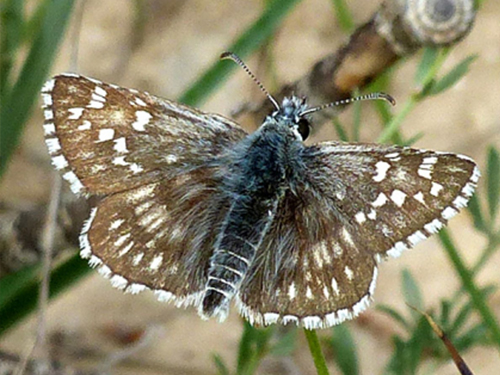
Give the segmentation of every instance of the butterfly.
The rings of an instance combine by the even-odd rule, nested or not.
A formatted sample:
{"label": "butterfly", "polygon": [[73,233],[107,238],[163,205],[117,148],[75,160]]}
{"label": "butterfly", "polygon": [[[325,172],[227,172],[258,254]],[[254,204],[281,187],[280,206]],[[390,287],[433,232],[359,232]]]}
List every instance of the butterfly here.
{"label": "butterfly", "polygon": [[323,142],[311,145],[304,144],[311,127],[310,114],[331,105],[310,108],[304,98],[287,97],[278,105],[235,54],[227,53],[222,57],[232,59],[245,68],[274,104],[275,110],[265,118],[259,129],[249,134],[234,121],[146,93],[73,74],[61,74],[48,81],[42,89],[45,139],[53,164],[77,195],[101,197],[84,226],[80,238],[82,255],[118,288],[134,294],[150,288],[160,301],[172,301],[178,306],[194,306],[202,318],[225,319],[234,300],[241,315],[254,325],[294,323],[309,329],[325,328],[353,318],[367,308],[374,294],[379,262],[388,257],[396,257],[440,229],[466,205],[476,186],[480,174],[475,162],[466,156],[403,147],[364,143]]}

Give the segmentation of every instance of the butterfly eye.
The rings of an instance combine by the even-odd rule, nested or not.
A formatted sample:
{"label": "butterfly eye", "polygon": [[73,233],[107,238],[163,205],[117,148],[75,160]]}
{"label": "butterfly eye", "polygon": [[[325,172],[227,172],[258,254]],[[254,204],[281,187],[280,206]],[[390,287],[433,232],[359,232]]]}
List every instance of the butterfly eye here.
{"label": "butterfly eye", "polygon": [[302,140],[306,140],[310,132],[310,125],[309,121],[303,118],[301,118],[298,123],[298,131],[302,138]]}

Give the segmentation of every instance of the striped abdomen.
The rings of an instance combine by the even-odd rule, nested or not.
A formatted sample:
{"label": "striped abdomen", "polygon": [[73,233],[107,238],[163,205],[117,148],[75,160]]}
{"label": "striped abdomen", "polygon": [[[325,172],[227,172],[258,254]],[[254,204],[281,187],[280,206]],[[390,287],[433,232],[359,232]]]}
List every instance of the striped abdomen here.
{"label": "striped abdomen", "polygon": [[225,219],[221,233],[216,243],[213,255],[211,257],[207,283],[200,313],[205,317],[218,316],[221,321],[227,316],[230,301],[236,292],[254,259],[257,250],[275,214],[276,205],[263,204],[251,199],[239,198],[232,205]]}

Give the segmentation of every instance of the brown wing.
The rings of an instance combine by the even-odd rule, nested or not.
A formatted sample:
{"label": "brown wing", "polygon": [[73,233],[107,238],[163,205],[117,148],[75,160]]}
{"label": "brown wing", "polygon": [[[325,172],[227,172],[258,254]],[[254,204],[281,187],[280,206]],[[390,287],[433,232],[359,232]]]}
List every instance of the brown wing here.
{"label": "brown wing", "polygon": [[478,168],[469,158],[457,155],[405,148],[363,144],[353,145],[330,142],[306,148],[303,155],[304,169],[294,185],[295,195],[290,191],[282,201],[275,220],[260,249],[250,274],[241,287],[239,296],[241,313],[254,323],[295,322],[308,328],[324,328],[354,317],[366,308],[373,294],[377,273],[377,262],[387,255],[398,256],[402,250],[409,248],[438,230],[465,205],[473,192],[479,176]]}
{"label": "brown wing", "polygon": [[58,76],[47,82],[42,90],[45,120],[44,128],[46,141],[54,165],[71,185],[74,193],[108,194],[126,190],[176,175],[178,171],[202,165],[216,156],[229,146],[243,138],[246,134],[235,122],[218,115],[205,113],[178,103],[158,98],[147,93],[120,87],[77,75],[68,74]]}
{"label": "brown wing", "polygon": [[179,305],[197,305],[206,282],[206,272],[214,241],[224,215],[228,208],[223,200],[216,195],[218,181],[213,178],[209,170],[201,169],[172,179],[155,182],[109,196],[102,200],[93,211],[80,236],[82,257],[90,259],[90,265],[98,266],[101,273],[110,278],[113,286],[135,293],[147,289],[154,290],[159,299],[165,301],[173,300]]}

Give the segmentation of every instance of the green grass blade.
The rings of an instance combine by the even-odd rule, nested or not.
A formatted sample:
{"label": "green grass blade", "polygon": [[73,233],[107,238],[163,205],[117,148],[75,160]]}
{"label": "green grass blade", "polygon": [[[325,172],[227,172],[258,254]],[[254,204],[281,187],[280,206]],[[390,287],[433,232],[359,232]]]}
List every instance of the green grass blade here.
{"label": "green grass blade", "polygon": [[332,328],[333,333],[330,342],[334,352],[334,359],[341,372],[345,375],[359,375],[358,358],[356,350],[356,346],[347,324],[342,324]]}
{"label": "green grass blade", "polygon": [[439,237],[451,261],[461,280],[463,286],[472,300],[474,307],[481,317],[485,326],[488,328],[489,334],[500,351],[500,327],[493,313],[486,303],[484,296],[476,286],[474,282],[472,273],[467,268],[460,257],[459,253],[446,229],[444,229],[439,232]]}
{"label": "green grass blade", "polygon": [[[7,330],[29,314],[37,307],[38,301],[39,284],[37,276],[35,272],[32,280],[28,283],[14,295],[10,297],[6,304],[0,305],[0,336]],[[91,270],[85,260],[82,260],[78,253],[51,272],[51,278],[49,294],[51,298],[59,294],[71,285],[79,280]]]}
{"label": "green grass blade", "polygon": [[269,352],[270,355],[279,356],[290,356],[294,351],[296,346],[297,338],[297,334],[298,330],[294,327],[293,328],[289,328],[289,330],[279,338],[277,342],[273,345]]}
{"label": "green grass blade", "polygon": [[323,353],[315,330],[309,330],[305,328],[303,330],[307,340],[311,354],[313,358],[314,364],[318,375],[329,375],[329,373]]}
{"label": "green grass blade", "polygon": [[428,94],[431,95],[435,95],[439,94],[455,85],[460,79],[468,73],[470,65],[478,57],[475,55],[466,58],[459,63],[449,72],[442,78],[436,81],[432,86]]}
{"label": "green grass blade", "polygon": [[340,140],[344,142],[348,142],[350,140],[349,139],[345,130],[341,122],[336,117],[332,119],[333,124],[337,133],[337,135]]}
{"label": "green grass blade", "polygon": [[0,17],[2,28],[2,32],[0,32],[0,98],[7,94],[9,78],[15,56],[15,52],[21,41],[23,32],[24,16],[24,1],[20,0],[9,0],[3,2],[0,7]]}
{"label": "green grass blade", "polygon": [[498,212],[498,206],[500,195],[500,156],[498,151],[494,147],[490,147],[488,154],[487,171],[487,191],[489,211],[491,222],[492,227]]}
{"label": "green grass blade", "polygon": [[484,233],[487,232],[487,227],[482,211],[480,203],[478,196],[478,194],[474,194],[471,198],[467,207],[472,216],[474,224],[474,227],[479,231]]}
{"label": "green grass blade", "polygon": [[48,3],[40,31],[33,43],[16,82],[8,95],[1,97],[2,101],[0,108],[0,175],[4,172],[11,155],[17,146],[25,123],[29,117],[33,106],[38,97],[40,88],[45,80],[63,35],[73,7],[74,0],[53,0]]}
{"label": "green grass blade", "polygon": [[228,368],[220,355],[216,354],[213,355],[213,360],[215,365],[217,369],[217,374],[220,375],[230,375],[230,372]]}
{"label": "green grass blade", "polygon": [[[300,0],[273,0],[266,8],[262,14],[232,45],[226,49],[237,54],[242,58],[245,57],[262,45],[274,32],[288,13]],[[236,68],[236,64],[230,61],[217,61],[214,65],[205,72],[179,100],[184,103],[190,105],[198,105],[208,98],[211,93],[227,78],[230,71]]]}
{"label": "green grass blade", "polygon": [[380,311],[386,314],[396,321],[400,323],[402,327],[408,331],[412,330],[410,322],[407,321],[399,312],[387,305],[379,304],[377,304],[375,308]]}
{"label": "green grass blade", "polygon": [[32,282],[34,275],[36,275],[40,268],[37,264],[36,266],[30,266],[22,269],[14,273],[8,274],[0,279],[0,307],[6,304],[15,297],[18,292],[23,289]]}
{"label": "green grass blade", "polygon": [[[419,310],[424,310],[424,305],[422,295],[420,290],[416,281],[408,269],[404,269],[402,273],[402,290],[404,294],[406,300],[408,304],[415,308]],[[410,311],[415,318],[421,317],[420,313],[412,308],[410,308]]]}
{"label": "green grass blade", "polygon": [[347,5],[346,1],[342,0],[331,0],[334,6],[335,12],[336,17],[340,27],[344,32],[350,32],[354,30],[355,24],[352,16]]}
{"label": "green grass blade", "polygon": [[435,47],[428,47],[424,49],[418,68],[415,75],[414,81],[417,86],[421,88],[426,85],[429,77],[432,73],[434,66],[439,55],[439,49]]}

